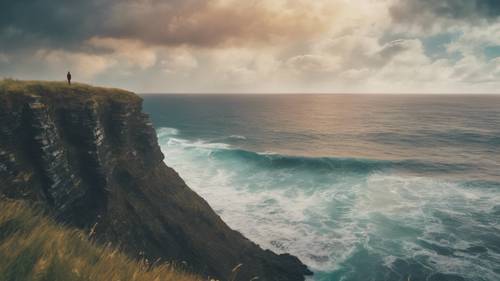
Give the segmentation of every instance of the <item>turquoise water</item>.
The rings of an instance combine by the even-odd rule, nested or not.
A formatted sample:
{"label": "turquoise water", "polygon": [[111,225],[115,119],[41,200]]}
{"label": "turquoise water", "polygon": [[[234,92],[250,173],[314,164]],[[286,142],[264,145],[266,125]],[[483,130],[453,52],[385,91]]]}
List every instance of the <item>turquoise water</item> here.
{"label": "turquoise water", "polygon": [[151,114],[167,164],[175,168],[191,188],[203,196],[228,224],[265,248],[295,254],[315,272],[314,280],[500,280],[500,96],[282,95],[259,96],[243,95],[145,95],[145,110]]}

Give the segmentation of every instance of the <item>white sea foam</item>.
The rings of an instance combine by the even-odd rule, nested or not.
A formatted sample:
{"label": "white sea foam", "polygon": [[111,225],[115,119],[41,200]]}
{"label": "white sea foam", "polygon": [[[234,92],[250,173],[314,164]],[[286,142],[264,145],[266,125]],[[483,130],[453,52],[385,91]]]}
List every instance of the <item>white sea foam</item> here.
{"label": "white sea foam", "polygon": [[179,133],[178,129],[172,128],[163,127],[158,129],[157,132],[159,138],[165,137],[169,137],[174,135],[178,135]]}
{"label": "white sea foam", "polygon": [[248,139],[244,136],[240,135],[232,135],[228,137],[231,139],[244,140]]}
{"label": "white sea foam", "polygon": [[[460,224],[455,231],[471,231],[479,225],[491,229],[498,227],[498,221],[475,222],[468,214],[493,211],[492,207],[499,204],[499,194],[497,190],[468,189],[451,182],[422,177],[412,177],[386,173],[346,174],[316,174],[291,168],[271,170],[253,166],[240,159],[219,159],[213,154],[215,150],[229,150],[230,146],[223,143],[212,143],[199,140],[193,141],[179,138],[179,132],[171,129],[160,129],[158,135],[163,152],[167,155],[165,162],[177,170],[190,187],[206,199],[228,224],[265,248],[294,254],[316,271],[334,271],[346,266],[354,255],[361,249],[382,257],[381,262],[390,270],[397,270],[392,267],[396,260],[415,260],[430,271],[457,273],[467,277],[476,271],[493,279],[499,275],[487,268],[494,268],[493,261],[499,257],[492,254],[490,259],[479,262],[466,250],[476,242],[461,233],[449,233],[455,220]],[[438,253],[447,249],[453,254]],[[387,248],[395,243],[397,247]]]}

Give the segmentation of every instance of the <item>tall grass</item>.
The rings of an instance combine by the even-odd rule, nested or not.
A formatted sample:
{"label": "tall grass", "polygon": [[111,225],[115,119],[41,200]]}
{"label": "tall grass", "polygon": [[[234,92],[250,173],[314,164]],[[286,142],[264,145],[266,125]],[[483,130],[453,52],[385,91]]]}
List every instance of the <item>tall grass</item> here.
{"label": "tall grass", "polygon": [[201,281],[202,279],[194,275],[182,272],[170,264],[152,264],[146,261],[134,261],[110,246],[100,246],[88,241],[88,234],[58,224],[38,211],[28,207],[24,202],[0,199],[0,280],[5,281],[171,281]]}

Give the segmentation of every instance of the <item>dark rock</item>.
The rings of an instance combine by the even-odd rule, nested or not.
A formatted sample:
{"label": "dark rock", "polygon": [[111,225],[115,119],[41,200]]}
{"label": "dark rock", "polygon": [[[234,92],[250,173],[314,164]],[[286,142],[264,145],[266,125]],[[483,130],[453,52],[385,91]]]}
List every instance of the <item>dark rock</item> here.
{"label": "dark rock", "polygon": [[260,280],[304,280],[304,275],[312,274],[297,258],[290,255],[279,255],[261,248],[227,226],[205,201],[190,189],[174,170],[164,164],[154,129],[147,115],[141,112],[142,100],[135,94],[121,90],[98,88],[77,84],[70,87],[63,83],[6,81],[0,83],[0,193],[8,197],[26,199],[44,205],[53,212],[56,218],[68,224],[84,229],[94,228],[97,241],[115,244],[131,256],[186,264],[187,268],[204,275],[226,280],[233,274],[232,269],[241,263],[236,280],[249,280],[257,275]]}

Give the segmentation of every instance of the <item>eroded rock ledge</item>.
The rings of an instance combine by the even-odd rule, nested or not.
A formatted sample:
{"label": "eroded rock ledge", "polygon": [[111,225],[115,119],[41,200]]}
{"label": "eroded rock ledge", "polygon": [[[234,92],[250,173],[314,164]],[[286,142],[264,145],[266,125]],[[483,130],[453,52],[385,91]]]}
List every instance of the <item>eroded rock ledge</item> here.
{"label": "eroded rock ledge", "polygon": [[242,264],[237,280],[249,280],[257,275],[260,280],[302,280],[310,272],[297,258],[287,254],[279,255],[261,248],[227,226],[205,201],[190,189],[174,170],[164,165],[163,156],[157,142],[156,135],[148,116],[142,112],[142,99],[136,95],[123,90],[98,88],[80,84],[69,86],[62,82],[6,81],[0,82],[0,193],[8,197],[28,200],[45,206],[61,221],[83,229],[92,229],[97,240],[104,243],[110,242],[118,246],[131,256],[187,263],[189,268],[204,275],[226,280],[235,266]]}

